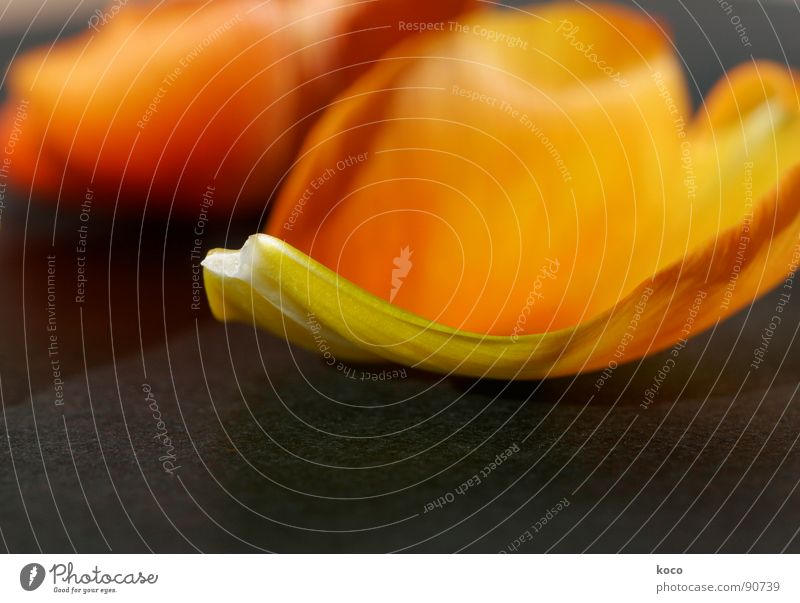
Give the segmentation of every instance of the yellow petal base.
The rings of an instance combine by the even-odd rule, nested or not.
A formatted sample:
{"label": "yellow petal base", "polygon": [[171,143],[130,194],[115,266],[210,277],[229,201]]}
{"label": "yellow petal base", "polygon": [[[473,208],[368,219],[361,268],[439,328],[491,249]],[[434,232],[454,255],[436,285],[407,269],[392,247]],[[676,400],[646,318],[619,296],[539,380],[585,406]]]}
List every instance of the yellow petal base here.
{"label": "yellow petal base", "polygon": [[[240,251],[215,250],[203,261],[205,285],[213,313],[220,320],[254,324],[306,348],[319,351],[319,342],[322,338],[336,357],[352,362],[389,361],[438,373],[505,379],[538,379],[612,367],[672,346],[675,357],[686,341],[778,284],[797,268],[800,256],[800,169],[795,168],[782,180],[780,186],[758,203],[751,223],[729,229],[680,262],[673,264],[636,288],[612,308],[588,322],[567,329],[519,337],[486,335],[461,331],[421,318],[372,295],[279,239],[264,234],[252,235]],[[747,257],[741,261],[737,287],[730,291],[730,267],[737,262],[738,243],[745,227],[750,241]]]}

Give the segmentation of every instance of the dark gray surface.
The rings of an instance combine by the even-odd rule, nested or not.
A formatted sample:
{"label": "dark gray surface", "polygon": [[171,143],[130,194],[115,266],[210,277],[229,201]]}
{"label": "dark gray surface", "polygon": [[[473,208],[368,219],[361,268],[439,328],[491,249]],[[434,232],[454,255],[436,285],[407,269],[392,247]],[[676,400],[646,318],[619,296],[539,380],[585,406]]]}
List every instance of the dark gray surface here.
{"label": "dark gray surface", "polygon": [[[692,340],[649,410],[637,405],[665,358],[659,355],[620,369],[598,393],[593,375],[534,383],[477,382],[409,372],[407,379],[386,383],[357,382],[327,368],[311,355],[245,327],[214,324],[206,310],[190,311],[190,224],[149,217],[92,215],[87,303],[73,303],[76,216],[61,214],[55,227],[53,210],[18,196],[9,201],[0,230],[1,313],[0,388],[2,407],[0,461],[0,547],[13,552],[356,551],[498,551],[507,547],[566,496],[570,504],[518,550],[567,552],[800,551],[800,481],[797,326],[800,322],[800,300],[794,299],[759,371],[747,373],[752,352],[777,302],[774,294],[712,331]],[[754,54],[800,63],[797,30],[800,16],[794,5],[735,3],[755,45],[745,49],[715,2],[702,9],[673,2],[650,2],[672,26],[699,96],[724,69]],[[59,357],[67,377],[65,406],[54,406],[50,360],[47,353],[46,255],[56,254]],[[239,246],[245,235],[258,229],[257,218],[215,215],[206,245]],[[163,472],[155,423],[141,388],[150,383],[174,444],[178,470],[171,476]],[[424,514],[425,504],[447,495],[514,443],[521,448],[482,481],[443,507]]]}

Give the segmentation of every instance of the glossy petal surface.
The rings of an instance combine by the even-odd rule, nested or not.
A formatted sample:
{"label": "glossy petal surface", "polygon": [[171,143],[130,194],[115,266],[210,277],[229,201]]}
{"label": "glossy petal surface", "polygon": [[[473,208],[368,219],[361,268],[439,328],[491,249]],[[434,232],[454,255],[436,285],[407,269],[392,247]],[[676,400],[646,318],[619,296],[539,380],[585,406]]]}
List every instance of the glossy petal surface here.
{"label": "glossy petal surface", "polygon": [[[780,283],[798,264],[800,125],[795,74],[771,63],[754,63],[735,70],[713,90],[695,118],[691,117],[682,73],[668,40],[654,21],[617,8],[578,9],[571,5],[550,5],[535,13],[486,11],[460,24],[456,30],[408,42],[395,50],[340,97],[311,134],[274,211],[266,235],[251,240],[243,254],[210,256],[205,269],[212,307],[221,319],[252,320],[307,347],[319,347],[309,325],[318,325],[343,354],[378,357],[439,372],[508,378],[538,378],[602,368],[672,346],[676,355],[686,340]],[[230,269],[242,255],[249,259]]]}

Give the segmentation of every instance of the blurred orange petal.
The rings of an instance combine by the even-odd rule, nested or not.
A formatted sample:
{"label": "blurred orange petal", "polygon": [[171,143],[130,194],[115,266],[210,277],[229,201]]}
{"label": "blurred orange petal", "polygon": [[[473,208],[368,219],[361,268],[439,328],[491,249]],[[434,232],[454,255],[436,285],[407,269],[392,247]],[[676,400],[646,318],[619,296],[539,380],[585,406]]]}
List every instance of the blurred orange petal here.
{"label": "blurred orange petal", "polygon": [[346,2],[342,0],[238,0],[211,2],[173,0],[166,2],[137,3],[92,19],[89,30],[76,38],[26,54],[15,62],[10,79],[10,96],[2,118],[4,140],[16,136],[11,179],[42,197],[60,193],[63,204],[80,203],[88,188],[111,205],[120,193],[123,201],[140,209],[147,194],[166,206],[175,198],[176,208],[195,214],[208,187],[213,185],[215,202],[230,206],[236,201],[246,211],[261,211],[304,136],[324,105],[397,41],[415,32],[398,25],[408,20],[436,22],[453,17],[469,6],[473,0]]}

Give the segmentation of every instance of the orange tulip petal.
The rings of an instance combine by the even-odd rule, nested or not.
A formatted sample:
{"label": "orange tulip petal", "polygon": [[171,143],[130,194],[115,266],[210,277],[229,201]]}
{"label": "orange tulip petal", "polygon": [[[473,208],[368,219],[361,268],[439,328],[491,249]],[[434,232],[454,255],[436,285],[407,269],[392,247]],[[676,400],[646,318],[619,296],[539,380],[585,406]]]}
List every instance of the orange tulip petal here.
{"label": "orange tulip petal", "polygon": [[396,27],[402,16],[412,14],[434,21],[453,17],[470,6],[473,0],[449,0],[433,3],[390,0],[362,3],[328,0],[279,1],[234,0],[223,2],[160,2],[132,4],[120,10],[107,24],[98,24],[79,37],[23,56],[15,62],[10,81],[10,97],[1,122],[5,140],[13,130],[17,109],[24,101],[27,118],[18,141],[11,178],[20,186],[29,186],[40,196],[63,192],[65,203],[80,202],[89,186],[98,198],[116,199],[118,193],[139,209],[148,193],[165,204],[178,197],[177,209],[196,214],[206,187],[213,186],[216,203],[232,205],[238,198],[243,207],[261,211],[320,108],[397,41],[414,33]]}
{"label": "orange tulip petal", "polygon": [[[662,252],[670,232],[682,232],[688,219],[688,203],[667,208],[667,200],[687,193],[673,176],[681,166],[674,120],[689,116],[688,97],[679,65],[659,27],[629,11],[608,7],[602,12],[557,4],[542,8],[535,15],[495,11],[478,13],[448,34],[404,44],[340,98],[312,134],[272,214],[267,230],[378,296],[389,299],[393,288],[387,276],[403,248],[413,251],[413,268],[392,300],[401,307],[456,328],[492,334],[530,333],[567,327],[598,314],[665,262]],[[519,316],[533,290],[537,305],[520,331]]]}
{"label": "orange tulip petal", "polygon": [[251,240],[243,251],[210,256],[205,266],[213,307],[220,318],[253,320],[309,348],[315,343],[303,313],[311,313],[326,336],[337,340],[344,353],[357,352],[439,372],[508,378],[538,378],[606,367],[675,345],[673,359],[686,340],[775,286],[798,267],[800,222],[800,112],[794,74],[769,63],[755,63],[734,72],[714,90],[694,122],[690,118],[681,71],[657,25],[622,9],[593,10],[557,5],[539,9],[536,16],[489,12],[475,15],[461,30],[403,44],[341,96],[311,134],[263,236]]}
{"label": "orange tulip petal", "polygon": [[[213,312],[219,320],[252,323],[310,350],[329,353],[337,360],[349,362],[389,361],[443,374],[506,379],[542,379],[610,368],[671,347],[672,352],[665,362],[673,366],[687,340],[707,329],[730,311],[741,308],[785,279],[790,293],[794,279],[785,277],[800,266],[800,167],[788,173],[778,189],[761,200],[751,224],[727,230],[682,261],[670,266],[634,289],[610,309],[591,320],[570,328],[520,337],[492,336],[457,330],[412,314],[367,292],[282,241],[267,235],[254,235],[241,251],[213,250],[204,262],[206,289]],[[744,231],[752,240],[751,252],[743,261],[739,256],[739,244]],[[739,265],[737,286],[731,289],[731,266]]]}

